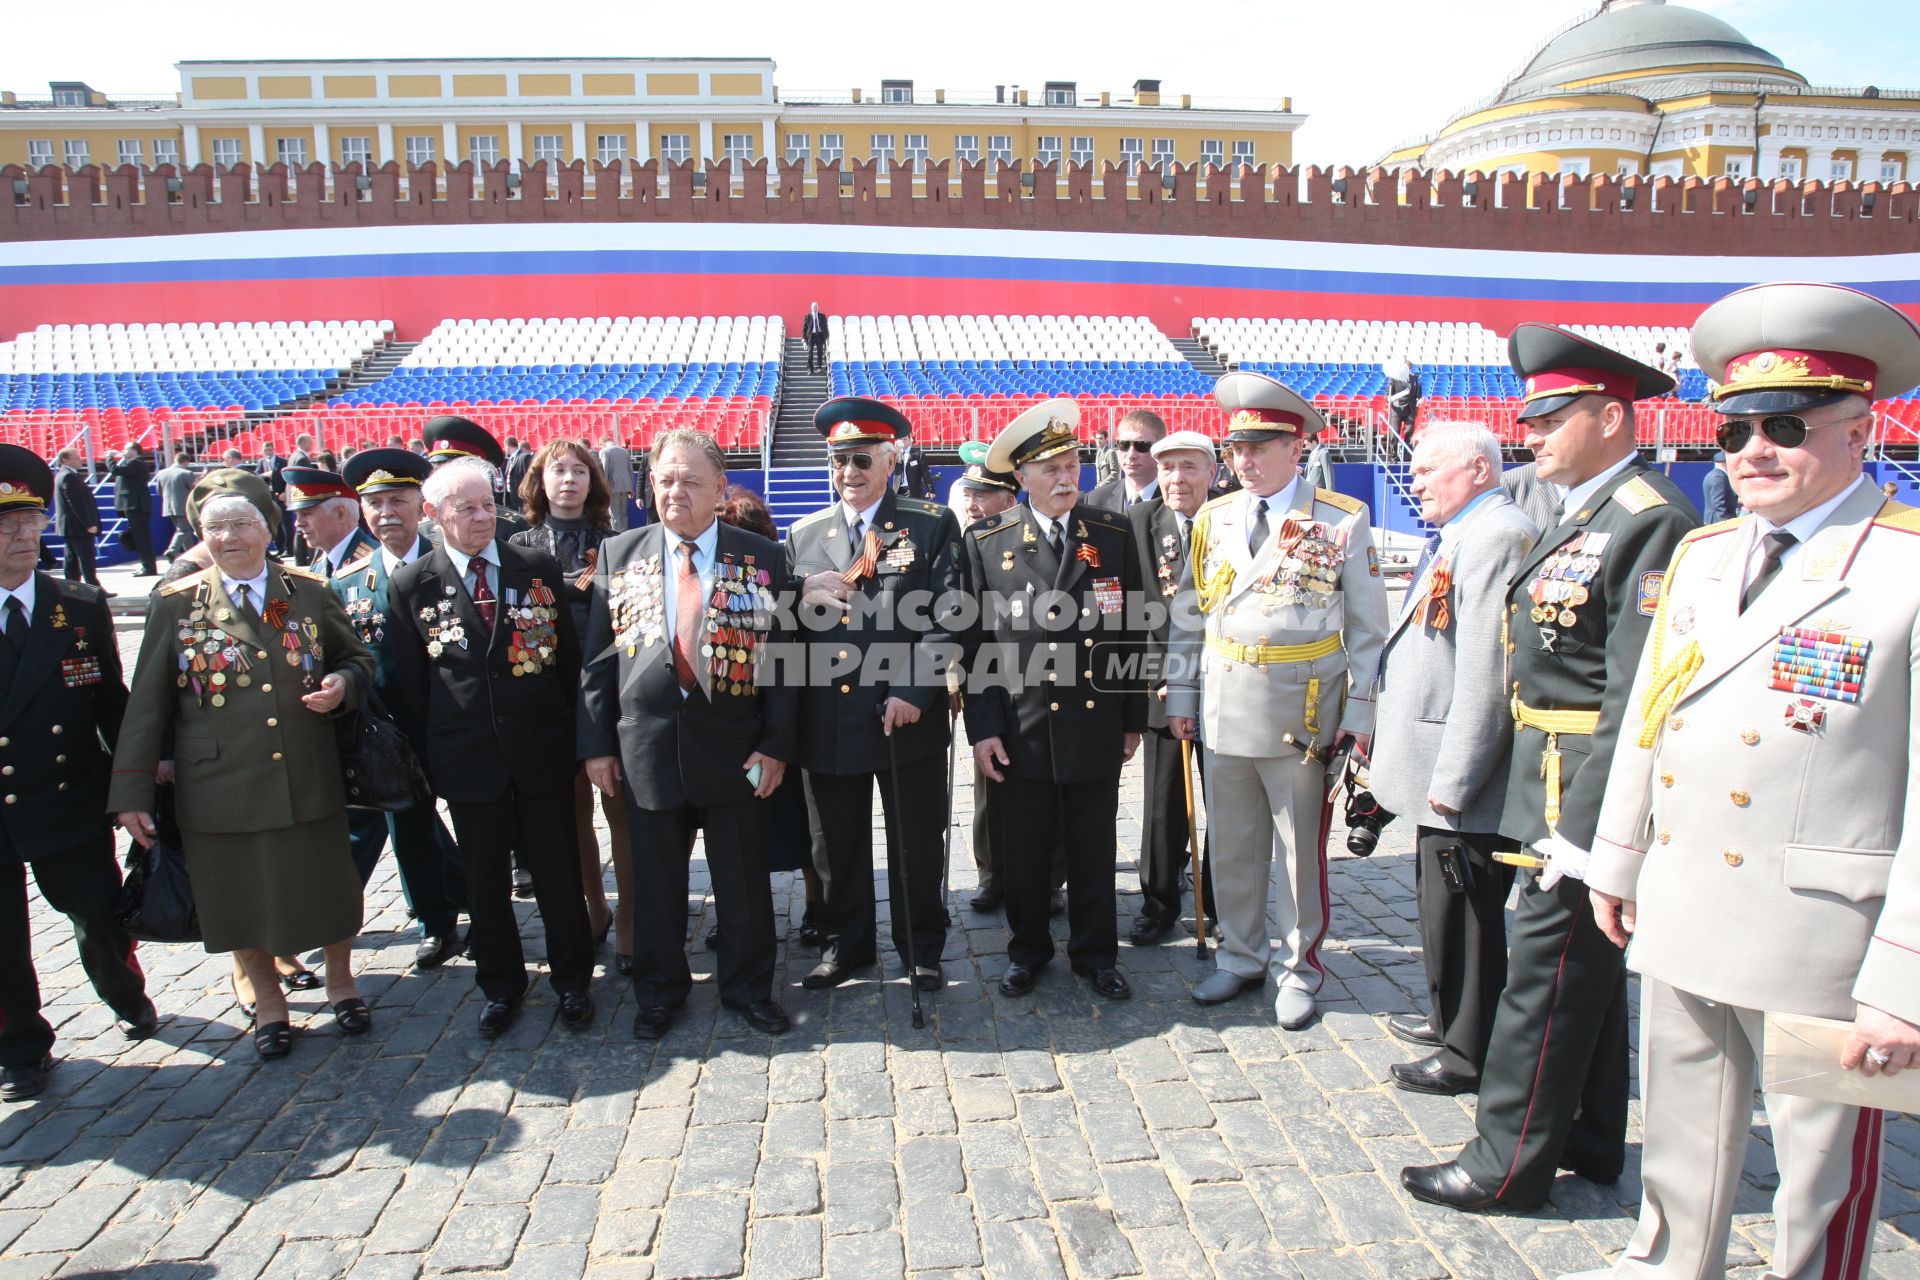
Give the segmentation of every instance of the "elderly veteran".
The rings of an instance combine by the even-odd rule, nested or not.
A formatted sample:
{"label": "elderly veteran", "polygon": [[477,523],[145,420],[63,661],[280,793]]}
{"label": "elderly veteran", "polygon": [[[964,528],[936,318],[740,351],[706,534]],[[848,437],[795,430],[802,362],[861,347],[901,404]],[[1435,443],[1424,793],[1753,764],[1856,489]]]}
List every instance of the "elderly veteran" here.
{"label": "elderly veteran", "polygon": [[372,551],[377,541],[361,524],[358,495],[339,473],[318,467],[288,466],[285,471],[285,505],[305,543],[316,553],[308,567],[323,577],[331,578],[344,563]]}
{"label": "elderly veteran", "polygon": [[243,493],[208,497],[197,514],[213,567],[163,586],[150,602],[139,660],[115,755],[107,805],[137,842],[149,846],[155,837],[154,797],[166,742],[172,741],[177,812],[207,951],[234,951],[253,986],[257,1013],[254,1047],[265,1060],[290,1053],[292,1027],[271,957],[323,947],[327,996],[342,1034],[363,1034],[372,1020],[351,973],[351,949],[362,922],[362,892],[349,855],[346,805],[333,714],[352,707],[358,682],[371,679],[372,661],[331,592],[312,573],[268,564],[266,554],[275,521]]}
{"label": "elderly veteran", "polygon": [[[429,420],[423,432],[428,460],[436,469],[460,458],[475,458],[492,466],[495,475],[494,488],[497,503],[503,494],[502,483],[508,464],[506,453],[490,431],[470,419],[455,415],[442,415]],[[497,536],[504,539],[527,528],[527,523],[511,511],[496,507]]]}
{"label": "elderly veteran", "polygon": [[[1587,878],[1597,922],[1641,975],[1642,1206],[1638,1227],[1611,1276],[1721,1275],[1748,1139],[1761,1057],[1780,1033],[1767,1014],[1804,1015],[1852,1024],[1836,1067],[1890,1075],[1920,1066],[1920,796],[1913,758],[1920,736],[1920,510],[1886,500],[1861,470],[1875,433],[1871,397],[1892,399],[1920,383],[1920,326],[1872,296],[1831,285],[1785,283],[1743,289],[1708,307],[1692,328],[1693,355],[1708,375],[1731,480],[1748,515],[1689,535],[1668,569],[1608,777]],[[1764,1100],[1778,1172],[1769,1276],[1865,1276],[1878,1209],[1884,1111],[1766,1089]]]}
{"label": "elderly veteran", "polygon": [[[1326,867],[1328,763],[1347,742],[1366,752],[1374,721],[1373,688],[1388,610],[1365,503],[1306,483],[1298,471],[1305,437],[1325,427],[1319,412],[1290,388],[1260,374],[1235,373],[1218,380],[1215,400],[1231,414],[1226,440],[1243,489],[1200,508],[1170,632],[1167,712],[1174,737],[1203,740],[1215,900],[1223,934],[1215,972],[1194,988],[1195,1001],[1214,1004],[1263,985],[1272,962],[1278,987],[1274,1007],[1280,1026],[1297,1030],[1313,1018],[1324,973],[1317,951],[1327,928]],[[1276,953],[1267,929],[1266,904],[1275,862],[1282,868],[1277,908],[1282,940]]]}

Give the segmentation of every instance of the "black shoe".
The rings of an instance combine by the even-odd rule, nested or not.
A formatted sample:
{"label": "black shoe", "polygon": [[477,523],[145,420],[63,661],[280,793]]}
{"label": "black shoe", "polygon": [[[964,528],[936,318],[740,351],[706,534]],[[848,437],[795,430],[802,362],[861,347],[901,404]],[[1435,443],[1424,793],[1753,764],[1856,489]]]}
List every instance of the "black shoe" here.
{"label": "black shoe", "polygon": [[507,1030],[516,1019],[519,1006],[518,1000],[490,1000],[484,1007],[479,1019],[478,1030],[481,1037],[485,1039],[496,1038]]}
{"label": "black shoe", "polygon": [[123,1014],[116,1017],[116,1027],[127,1040],[142,1040],[152,1037],[158,1030],[158,1017],[156,1008],[150,1000],[143,1000],[143,1007],[130,1015]]}
{"label": "black shoe", "polygon": [[1449,1162],[1434,1165],[1405,1167],[1401,1172],[1402,1186],[1416,1199],[1441,1206],[1470,1211],[1486,1209],[1501,1203],[1497,1197],[1487,1192],[1474,1182],[1457,1163]]}
{"label": "black shoe", "polygon": [[370,1010],[363,999],[355,997],[332,1003],[332,1008],[337,1025],[342,1035],[349,1036],[364,1035],[371,1027]]}
{"label": "black shoe", "polygon": [[635,971],[634,957],[630,954],[624,953],[616,953],[614,959],[614,968],[616,973],[623,976],[631,976]]}
{"label": "black shoe", "polygon": [[1141,946],[1157,945],[1171,929],[1171,922],[1142,914],[1134,922],[1129,935],[1129,941],[1132,945]]}
{"label": "black shoe", "polygon": [[1064,888],[1059,888],[1052,891],[1049,904],[1049,911],[1050,917],[1057,918],[1065,914],[1067,910],[1067,895]]}
{"label": "black shoe", "polygon": [[325,984],[319,975],[303,967],[291,973],[280,973],[280,980],[288,992],[293,992],[319,989]]}
{"label": "black shoe", "polygon": [[997,889],[983,888],[969,899],[969,906],[976,912],[987,913],[999,910],[1003,902],[1003,894]]}
{"label": "black shoe", "polygon": [[261,1025],[256,1030],[253,1038],[257,1053],[264,1060],[285,1059],[291,1052],[292,1029],[288,1022],[281,1021]]}
{"label": "black shoe", "polygon": [[437,968],[460,952],[462,944],[457,924],[444,936],[427,936],[415,947],[415,968],[426,970]]}
{"label": "black shoe", "polygon": [[920,965],[913,970],[912,980],[919,990],[930,993],[940,991],[946,983],[938,965]]}
{"label": "black shoe", "polygon": [[560,1021],[569,1030],[577,1032],[583,1030],[591,1024],[595,1013],[595,1004],[590,994],[585,992],[566,992],[560,996]]}
{"label": "black shoe", "polygon": [[1406,1091],[1450,1096],[1478,1091],[1478,1077],[1452,1071],[1443,1065],[1437,1053],[1416,1062],[1391,1064],[1390,1072],[1397,1086]]}
{"label": "black shoe", "polygon": [[770,998],[748,1003],[722,1002],[726,1007],[740,1013],[751,1026],[764,1033],[773,1035],[782,1034],[791,1028],[791,1020],[780,1004]]}
{"label": "black shoe", "polygon": [[837,962],[823,960],[801,978],[801,985],[808,990],[819,990],[838,986],[852,979],[858,970],[867,968],[871,961],[860,964],[841,964]]}
{"label": "black shoe", "polygon": [[526,900],[534,897],[533,879],[530,872],[519,864],[516,857],[512,873],[512,883],[514,896],[519,899]]}
{"label": "black shoe", "polygon": [[798,941],[804,946],[814,949],[818,949],[825,945],[826,938],[814,922],[809,913],[804,916],[798,932]]}
{"label": "black shoe", "polygon": [[1430,1017],[1408,1014],[1394,1014],[1387,1019],[1387,1026],[1390,1034],[1406,1043],[1435,1048],[1442,1047],[1444,1043],[1442,1037],[1434,1030]]}
{"label": "black shoe", "polygon": [[1004,995],[1011,997],[1023,997],[1031,993],[1036,985],[1037,977],[1035,970],[1027,966],[1016,963],[1009,963],[998,985],[999,991]]}
{"label": "black shoe", "polygon": [[1126,1000],[1132,997],[1131,986],[1124,974],[1117,967],[1105,967],[1097,968],[1076,966],[1073,971],[1087,978],[1096,993],[1110,1000]]}
{"label": "black shoe", "polygon": [[44,1091],[53,1060],[47,1053],[40,1063],[23,1067],[7,1067],[0,1071],[0,1101],[22,1101],[36,1096]]}
{"label": "black shoe", "polygon": [[633,1027],[635,1037],[639,1039],[659,1040],[668,1032],[672,1020],[673,1012],[668,1006],[644,1006],[637,1011]]}

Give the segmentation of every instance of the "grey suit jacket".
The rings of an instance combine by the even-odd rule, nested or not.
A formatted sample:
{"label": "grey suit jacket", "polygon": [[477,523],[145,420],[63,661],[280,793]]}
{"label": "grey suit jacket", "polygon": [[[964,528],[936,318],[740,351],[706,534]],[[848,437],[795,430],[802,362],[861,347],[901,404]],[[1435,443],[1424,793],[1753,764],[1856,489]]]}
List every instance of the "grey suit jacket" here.
{"label": "grey suit jacket", "polygon": [[1538,478],[1535,463],[1529,462],[1506,470],[1501,477],[1502,488],[1527,517],[1543,532],[1560,524],[1562,499],[1557,487]]}
{"label": "grey suit jacket", "polygon": [[634,474],[630,452],[624,446],[611,445],[601,448],[598,456],[609,485],[610,492],[616,497],[634,493]]}
{"label": "grey suit jacket", "polygon": [[[1537,527],[1502,491],[1496,490],[1459,518],[1459,529],[1419,582],[1413,584],[1390,624],[1379,685],[1371,788],[1383,807],[1424,827],[1480,833],[1497,831],[1503,807],[1513,734],[1501,644],[1501,622],[1510,582],[1539,533]],[[1438,607],[1432,603],[1418,620],[1413,602],[1432,597],[1436,586],[1443,588],[1447,625],[1436,626]],[[1460,812],[1451,820],[1428,806],[1429,795]]]}

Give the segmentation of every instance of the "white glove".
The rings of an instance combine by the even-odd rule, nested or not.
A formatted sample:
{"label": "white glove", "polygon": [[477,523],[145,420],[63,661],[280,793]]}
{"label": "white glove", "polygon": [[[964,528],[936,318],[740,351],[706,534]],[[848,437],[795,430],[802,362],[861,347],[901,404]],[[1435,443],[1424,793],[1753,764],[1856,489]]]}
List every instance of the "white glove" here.
{"label": "white glove", "polygon": [[1542,891],[1550,891],[1563,877],[1583,881],[1590,862],[1590,851],[1577,847],[1555,834],[1533,844],[1534,851],[1547,858],[1548,865],[1540,877],[1539,886]]}

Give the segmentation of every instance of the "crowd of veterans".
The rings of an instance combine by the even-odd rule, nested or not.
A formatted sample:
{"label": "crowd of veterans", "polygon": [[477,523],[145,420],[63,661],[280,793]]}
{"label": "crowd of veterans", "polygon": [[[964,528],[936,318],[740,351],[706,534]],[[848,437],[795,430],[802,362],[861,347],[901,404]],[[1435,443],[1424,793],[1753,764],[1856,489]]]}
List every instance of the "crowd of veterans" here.
{"label": "crowd of veterans", "polygon": [[[558,1023],[591,1025],[597,946],[633,981],[636,1037],[664,1036],[694,988],[686,935],[690,852],[703,839],[718,925],[708,939],[720,1003],[765,1033],[783,1033],[770,870],[808,871],[806,988],[835,988],[881,965],[873,813],[880,811],[891,946],[915,997],[944,987],[950,806],[963,723],[975,793],[976,912],[1005,908],[1004,998],[1028,996],[1054,961],[1063,913],[1067,966],[1102,998],[1128,999],[1115,892],[1121,770],[1144,753],[1136,947],[1174,935],[1187,901],[1216,962],[1191,995],[1207,1005],[1262,991],[1286,1030],[1315,1019],[1328,929],[1327,839],[1338,795],[1411,827],[1428,1008],[1387,1022],[1418,1055],[1391,1070],[1403,1090],[1478,1095],[1475,1135],[1451,1161],[1402,1171],[1410,1195],[1464,1211],[1539,1205],[1561,1172],[1612,1184],[1628,1155],[1628,969],[1641,974],[1642,1218],[1613,1276],[1718,1274],[1759,1085],[1779,1167],[1773,1275],[1862,1275],[1876,1212],[1883,1111],[1762,1081],[1770,1014],[1832,1019],[1842,1030],[1835,1068],[1870,1081],[1920,1064],[1920,792],[1912,786],[1920,648],[1920,517],[1866,478],[1873,401],[1920,385],[1920,326],[1872,296],[1835,286],[1779,283],[1736,291],[1698,318],[1692,347],[1712,379],[1725,479],[1745,514],[1710,524],[1636,446],[1635,402],[1670,392],[1673,376],[1552,325],[1520,324],[1509,341],[1530,463],[1509,471],[1484,425],[1430,422],[1414,437],[1409,474],[1427,536],[1400,601],[1390,608],[1367,504],[1303,476],[1303,452],[1325,424],[1311,403],[1269,376],[1229,372],[1217,385],[1225,443],[1134,413],[1103,444],[1103,483],[1083,494],[1077,406],[1053,399],[973,447],[947,506],[902,493],[894,480],[912,423],[886,403],[844,397],[818,411],[835,499],[779,537],[707,435],[669,430],[638,467],[652,522],[625,529],[629,489],[584,442],[554,441],[519,465],[513,516],[501,510],[509,454],[469,419],[434,419],[423,450],[360,449],[339,470],[288,466],[282,498],[313,558],[296,566],[269,557],[284,510],[262,477],[222,468],[178,501],[195,534],[153,596],[129,688],[99,588],[35,570],[58,479],[28,451],[0,448],[0,911],[0,1067],[8,1100],[39,1093],[53,1060],[30,955],[25,870],[73,925],[84,970],[128,1037],[152,1036],[159,1020],[118,917],[114,821],[141,847],[177,833],[209,951],[233,953],[235,990],[263,1059],[292,1051],[285,987],[323,986],[340,1035],[364,1034],[376,1015],[353,981],[364,885],[389,842],[419,935],[417,966],[471,957],[486,1038],[514,1024],[533,979],[512,900],[536,900]],[[337,720],[389,715],[419,758],[434,804],[362,809],[339,758]],[[613,901],[591,825],[598,804],[612,833]]]}

